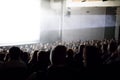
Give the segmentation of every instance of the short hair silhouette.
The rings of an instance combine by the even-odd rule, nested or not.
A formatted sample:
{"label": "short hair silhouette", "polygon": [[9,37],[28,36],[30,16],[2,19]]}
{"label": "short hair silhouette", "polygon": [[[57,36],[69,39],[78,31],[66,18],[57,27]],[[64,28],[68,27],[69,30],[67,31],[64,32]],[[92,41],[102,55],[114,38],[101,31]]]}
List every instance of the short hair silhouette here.
{"label": "short hair silhouette", "polygon": [[62,45],[59,45],[55,47],[50,56],[51,63],[54,65],[64,64],[65,62],[66,56],[66,52],[67,48],[66,47]]}
{"label": "short hair silhouette", "polygon": [[14,46],[9,49],[9,54],[11,59],[16,59],[14,60],[19,59],[21,51],[20,48]]}

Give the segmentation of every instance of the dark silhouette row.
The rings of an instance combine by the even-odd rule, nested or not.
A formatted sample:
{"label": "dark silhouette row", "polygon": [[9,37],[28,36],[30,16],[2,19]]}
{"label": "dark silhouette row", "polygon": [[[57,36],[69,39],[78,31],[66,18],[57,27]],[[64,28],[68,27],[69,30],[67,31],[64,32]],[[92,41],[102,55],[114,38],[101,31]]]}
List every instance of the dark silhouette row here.
{"label": "dark silhouette row", "polygon": [[25,45],[1,47],[0,56],[0,80],[73,80],[88,79],[86,78],[92,79],[96,79],[101,78],[101,79],[114,77],[114,79],[119,77],[120,76],[116,73],[120,71],[120,65],[119,67],[120,61],[120,45],[119,41],[113,40],[114,39],[110,40],[97,40],[87,41],[81,42],[83,41],[69,42],[61,42],[63,43],[57,42],[54,43],[38,44]]}

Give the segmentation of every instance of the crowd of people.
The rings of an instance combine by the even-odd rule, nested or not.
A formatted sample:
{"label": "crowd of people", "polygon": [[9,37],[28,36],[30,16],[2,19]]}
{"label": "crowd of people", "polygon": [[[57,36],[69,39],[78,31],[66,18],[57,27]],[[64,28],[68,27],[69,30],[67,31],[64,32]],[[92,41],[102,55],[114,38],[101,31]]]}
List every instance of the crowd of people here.
{"label": "crowd of people", "polygon": [[102,80],[104,76],[105,77],[109,78],[114,76],[114,77],[118,78],[119,76],[120,75],[116,73],[119,72],[120,72],[120,47],[120,41],[119,41],[112,39],[110,40],[95,40],[81,41],[63,42],[47,43],[41,44],[43,43],[31,44],[22,45],[10,46],[1,46],[0,49],[0,80],[69,80],[73,80],[88,79],[86,78],[92,79],[101,78]]}

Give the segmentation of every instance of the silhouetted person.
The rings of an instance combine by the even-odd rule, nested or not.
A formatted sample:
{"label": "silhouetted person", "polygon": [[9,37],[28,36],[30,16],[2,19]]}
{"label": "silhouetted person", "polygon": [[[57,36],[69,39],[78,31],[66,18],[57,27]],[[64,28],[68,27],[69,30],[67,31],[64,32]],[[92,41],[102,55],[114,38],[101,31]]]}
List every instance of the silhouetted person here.
{"label": "silhouetted person", "polygon": [[26,78],[26,74],[27,68],[26,64],[20,59],[20,55],[21,51],[19,48],[14,46],[15,47],[11,47],[9,50],[9,58],[11,59],[7,59],[9,60],[5,62],[4,67],[4,80],[9,80],[7,79],[12,80],[24,80]]}
{"label": "silhouetted person", "polygon": [[37,57],[38,53],[38,50],[37,50],[35,51],[34,52],[32,58],[29,64],[29,72],[28,73],[30,74],[37,71],[37,63],[38,59],[37,61],[38,55]]}
{"label": "silhouetted person", "polygon": [[100,62],[100,58],[97,48],[94,46],[85,46],[83,54],[83,61],[85,68],[85,73],[86,71],[85,75],[88,77],[90,78],[88,79],[92,79],[97,78],[94,76],[97,76],[98,78],[99,74],[98,74],[100,71],[99,72],[101,64]]}
{"label": "silhouetted person", "polygon": [[46,80],[47,78],[47,69],[50,61],[49,60],[49,53],[46,51],[40,51],[38,55],[37,69],[37,71],[35,75],[36,75],[36,79],[39,80]]}
{"label": "silhouetted person", "polygon": [[0,54],[0,73],[1,77],[0,75],[0,80],[2,80],[3,76],[3,71],[4,73],[3,69],[4,65],[3,67],[4,61],[5,54],[1,53]]}
{"label": "silhouetted person", "polygon": [[107,64],[113,64],[115,62],[113,62],[116,57],[118,56],[117,51],[117,43],[115,41],[111,41],[109,45],[108,46],[109,55],[105,62]]}
{"label": "silhouetted person", "polygon": [[38,70],[42,71],[46,71],[48,67],[49,63],[49,54],[45,51],[40,51],[38,55],[38,60],[37,67],[38,65]]}
{"label": "silhouetted person", "polygon": [[67,48],[65,46],[59,45],[55,47],[51,53],[50,56],[51,65],[48,69],[48,80],[66,80],[67,75],[68,75],[66,71],[65,60],[66,62],[66,52]]}
{"label": "silhouetted person", "polygon": [[68,49],[67,52],[67,56],[66,61],[67,65],[72,66],[73,66],[73,62],[74,58],[73,59],[74,55],[74,51],[72,49]]}
{"label": "silhouetted person", "polygon": [[22,50],[20,56],[23,61],[28,65],[28,61],[30,60],[30,54],[27,52],[22,52]]}
{"label": "silhouetted person", "polygon": [[108,49],[108,44],[104,43],[106,44],[102,44],[101,51],[102,51],[101,54],[101,59],[103,65],[105,61],[109,56]]}
{"label": "silhouetted person", "polygon": [[85,46],[86,45],[81,45],[79,48],[79,52],[76,54],[74,58],[76,67],[80,67],[79,68],[81,67],[82,69],[83,65],[83,50]]}
{"label": "silhouetted person", "polygon": [[85,46],[86,45],[80,45],[78,52],[75,56],[74,59],[74,74],[73,74],[78,80],[85,77],[82,76],[84,75],[83,71],[84,72],[83,59],[83,50]]}

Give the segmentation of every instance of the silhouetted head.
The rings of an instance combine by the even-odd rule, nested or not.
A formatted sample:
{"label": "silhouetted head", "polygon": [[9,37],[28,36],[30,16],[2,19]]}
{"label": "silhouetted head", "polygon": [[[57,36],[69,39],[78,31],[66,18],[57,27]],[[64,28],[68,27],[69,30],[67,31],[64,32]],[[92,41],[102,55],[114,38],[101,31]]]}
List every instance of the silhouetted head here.
{"label": "silhouetted head", "polygon": [[10,48],[9,51],[10,58],[13,60],[15,60],[19,59],[21,51],[20,48],[14,46]]}
{"label": "silhouetted head", "polygon": [[68,49],[67,52],[68,57],[73,57],[74,53],[75,52],[71,49]]}
{"label": "silhouetted head", "polygon": [[83,50],[85,46],[86,45],[80,45],[79,50],[79,54],[83,54]]}
{"label": "silhouetted head", "polygon": [[66,47],[62,45],[59,45],[55,47],[50,55],[50,60],[53,65],[60,65],[65,64],[66,56],[66,52],[67,48]]}
{"label": "silhouetted head", "polygon": [[97,59],[99,59],[99,55],[96,47],[94,46],[86,46],[84,49],[83,56],[84,64],[88,66],[94,66],[99,64],[99,60]]}
{"label": "silhouetted head", "polygon": [[37,49],[36,51],[34,51],[32,58],[30,62],[35,63],[37,62],[37,59],[38,55],[37,57],[38,51]]}
{"label": "silhouetted head", "polygon": [[4,61],[5,54],[0,54],[0,61]]}
{"label": "silhouetted head", "polygon": [[38,62],[39,70],[46,70],[48,67],[50,61],[49,60],[49,56],[48,52],[44,51],[40,51],[38,55]]}
{"label": "silhouetted head", "polygon": [[110,44],[108,46],[108,50],[112,53],[116,51],[117,49],[117,43],[114,41],[110,42]]}
{"label": "silhouetted head", "polygon": [[21,59],[27,64],[30,58],[30,54],[27,52],[22,52],[21,55]]}
{"label": "silhouetted head", "polygon": [[39,64],[46,64],[48,61],[48,57],[47,52],[43,51],[40,51],[38,55],[38,60]]}
{"label": "silhouetted head", "polygon": [[107,51],[108,45],[107,44],[103,44],[101,48],[103,52]]}

